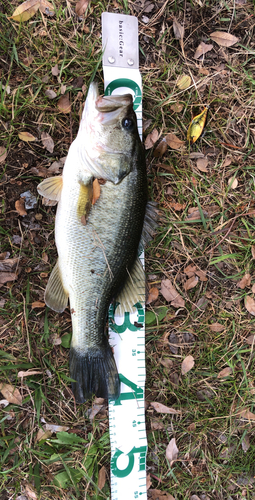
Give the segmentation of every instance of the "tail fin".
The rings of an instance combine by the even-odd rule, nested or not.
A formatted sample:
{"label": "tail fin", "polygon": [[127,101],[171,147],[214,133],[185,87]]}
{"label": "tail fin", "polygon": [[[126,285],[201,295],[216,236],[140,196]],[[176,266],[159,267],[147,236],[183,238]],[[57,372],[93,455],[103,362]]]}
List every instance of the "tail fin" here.
{"label": "tail fin", "polygon": [[120,390],[120,384],[116,365],[111,347],[108,345],[98,347],[91,347],[84,353],[77,348],[71,347],[70,352],[70,377],[77,381],[72,383],[72,390],[77,403],[83,403],[94,394],[98,397],[107,398],[116,400],[119,396]]}

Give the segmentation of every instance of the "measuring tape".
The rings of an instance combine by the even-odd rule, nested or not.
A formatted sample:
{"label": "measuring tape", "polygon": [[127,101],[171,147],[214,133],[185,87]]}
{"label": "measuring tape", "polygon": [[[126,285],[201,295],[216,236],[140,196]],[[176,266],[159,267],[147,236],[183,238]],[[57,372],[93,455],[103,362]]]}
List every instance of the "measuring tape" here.
{"label": "measuring tape", "polygon": [[[144,391],[146,374],[145,369],[145,304],[134,303],[135,312],[131,313],[126,312],[121,316],[117,314],[112,304],[109,311],[109,326],[110,344],[112,345],[121,383],[121,392],[117,401],[109,401],[109,419],[111,450],[111,500],[130,500],[138,498],[147,499],[146,478],[146,464],[147,442],[145,422]],[[127,15],[108,13],[102,13],[103,64],[105,95],[132,93],[134,109],[136,113],[139,133],[142,139],[142,84],[139,69],[138,24],[137,18]],[[144,265],[144,257],[143,253],[140,257]]]}

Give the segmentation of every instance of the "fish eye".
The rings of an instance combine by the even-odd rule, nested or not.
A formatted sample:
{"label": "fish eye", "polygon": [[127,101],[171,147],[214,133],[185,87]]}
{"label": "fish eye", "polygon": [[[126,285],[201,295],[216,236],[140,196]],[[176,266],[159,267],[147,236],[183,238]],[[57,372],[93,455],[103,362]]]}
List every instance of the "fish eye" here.
{"label": "fish eye", "polygon": [[134,120],[130,118],[124,118],[122,121],[122,127],[128,131],[132,131],[134,129],[135,125]]}

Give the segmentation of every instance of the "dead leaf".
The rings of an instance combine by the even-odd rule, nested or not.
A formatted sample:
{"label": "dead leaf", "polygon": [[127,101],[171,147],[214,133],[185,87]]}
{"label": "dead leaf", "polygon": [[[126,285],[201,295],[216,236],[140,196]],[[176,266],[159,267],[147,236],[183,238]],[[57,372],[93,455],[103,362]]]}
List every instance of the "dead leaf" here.
{"label": "dead leaf", "polygon": [[243,453],[246,453],[250,447],[250,441],[248,435],[246,434],[243,439],[241,443],[243,451],[245,452]]}
{"label": "dead leaf", "polygon": [[147,490],[152,486],[151,477],[150,479],[150,474],[147,474],[146,479],[146,490]]}
{"label": "dead leaf", "polygon": [[189,278],[184,285],[185,292],[186,291],[187,291],[193,288],[198,284],[199,280],[197,276],[192,276],[194,277]]}
{"label": "dead leaf", "polygon": [[160,403],[156,402],[151,402],[150,405],[151,406],[159,413],[174,414],[180,414],[181,412],[172,408],[170,408]]}
{"label": "dead leaf", "polygon": [[184,35],[184,26],[183,26],[179,23],[175,17],[173,19],[173,29],[174,35],[177,40],[179,40],[183,39]]}
{"label": "dead leaf", "polygon": [[177,87],[181,90],[185,90],[190,87],[191,83],[191,77],[187,75],[184,75],[178,79],[177,83]]}
{"label": "dead leaf", "polygon": [[238,187],[238,182],[237,178],[233,177],[230,177],[228,181],[228,186],[229,184],[230,189],[236,189],[237,185]]}
{"label": "dead leaf", "polygon": [[197,168],[201,171],[206,173],[208,172],[207,167],[208,163],[208,159],[205,157],[203,158],[201,158],[197,159]]}
{"label": "dead leaf", "polygon": [[245,298],[244,303],[245,307],[249,313],[255,316],[255,300],[251,297],[248,294]]}
{"label": "dead leaf", "polygon": [[226,328],[223,325],[216,322],[217,323],[214,323],[210,325],[209,326],[210,330],[213,332],[221,332]]}
{"label": "dead leaf", "polygon": [[194,275],[196,271],[196,265],[190,264],[188,266],[184,268],[184,272],[189,278],[193,276],[194,276]]}
{"label": "dead leaf", "polygon": [[100,185],[98,179],[95,179],[93,182],[93,194],[92,205],[94,205],[98,199],[99,199],[101,190]]}
{"label": "dead leaf", "polygon": [[7,156],[7,149],[5,147],[1,146],[0,147],[0,163],[4,162]]}
{"label": "dead leaf", "polygon": [[80,17],[84,16],[83,15],[86,11],[88,7],[89,1],[90,0],[79,0],[76,5],[75,10],[76,14]]}
{"label": "dead leaf", "polygon": [[226,157],[223,162],[222,167],[226,167],[230,165],[231,165],[232,161],[233,160],[229,157]]}
{"label": "dead leaf", "polygon": [[168,358],[165,358],[160,360],[160,364],[161,364],[166,368],[170,370],[170,368],[171,370],[173,366],[173,362],[172,360]]}
{"label": "dead leaf", "polygon": [[30,369],[26,371],[20,371],[18,372],[18,376],[19,378],[23,378],[28,376],[41,374],[44,373],[40,370],[36,370]]}
{"label": "dead leaf", "polygon": [[4,260],[0,260],[0,271],[9,272],[16,270],[18,264],[20,259],[17,257],[15,258],[9,258],[11,259],[5,258]]}
{"label": "dead leaf", "polygon": [[106,471],[105,466],[102,466],[99,471],[98,476],[98,487],[100,490],[104,487],[106,480]]}
{"label": "dead leaf", "polygon": [[47,438],[51,437],[52,433],[50,430],[47,430],[47,431],[41,428],[40,428],[37,433],[35,441],[38,442],[43,441],[41,440],[49,439]]}
{"label": "dead leaf", "polygon": [[170,133],[166,135],[165,140],[167,142],[168,146],[175,150],[177,150],[181,148],[184,144],[184,141],[180,140],[175,134],[171,133]]}
{"label": "dead leaf", "polygon": [[154,287],[153,287],[149,290],[149,294],[148,297],[146,301],[146,304],[149,304],[153,302],[158,299],[159,292],[158,288]]}
{"label": "dead leaf", "polygon": [[213,49],[213,45],[211,44],[206,44],[203,42],[201,42],[197,48],[195,53],[193,57],[196,59],[199,59],[202,55],[206,55],[205,54]]}
{"label": "dead leaf", "polygon": [[48,169],[48,172],[53,173],[59,173],[63,171],[61,170],[59,170],[63,168],[63,165],[61,161],[55,161],[55,163],[54,161]]}
{"label": "dead leaf", "polygon": [[40,5],[39,9],[43,14],[48,15],[51,17],[54,15],[54,8],[52,4],[46,0],[40,0]]}
{"label": "dead leaf", "polygon": [[167,492],[161,491],[157,489],[149,489],[148,492],[148,499],[151,500],[175,500],[175,499],[172,495]]}
{"label": "dead leaf", "polygon": [[197,270],[196,273],[196,274],[200,279],[200,280],[205,282],[209,280],[207,278],[206,276],[206,272],[205,272],[201,270]]}
{"label": "dead leaf", "polygon": [[3,395],[4,397],[9,403],[17,405],[22,405],[22,397],[18,389],[13,387],[11,384],[7,384],[3,383],[1,384],[0,385],[0,391]]}
{"label": "dead leaf", "polygon": [[55,65],[55,66],[51,68],[52,75],[54,76],[58,76],[59,74],[58,64]]}
{"label": "dead leaf", "polygon": [[53,99],[57,96],[56,92],[55,92],[52,90],[51,89],[47,89],[45,92],[45,96],[49,98],[49,99]]}
{"label": "dead leaf", "polygon": [[178,447],[177,447],[175,438],[172,438],[169,443],[166,449],[166,457],[167,459],[170,463],[170,467],[172,466],[173,462],[177,460],[178,456],[178,451],[179,453]]}
{"label": "dead leaf", "polygon": [[67,114],[71,112],[71,106],[69,98],[69,94],[64,94],[66,95],[62,95],[58,101],[58,103],[57,105],[60,111],[63,113]]}
{"label": "dead leaf", "polygon": [[51,424],[46,423],[44,426],[44,428],[46,431],[48,430],[54,433],[65,431],[65,432],[69,430],[69,427],[67,426]]}
{"label": "dead leaf", "polygon": [[5,282],[10,282],[16,280],[17,278],[17,274],[13,273],[4,272],[0,272],[0,285],[7,283]]}
{"label": "dead leaf", "polygon": [[191,158],[189,159],[193,159],[204,158],[205,157],[203,153],[199,152],[191,152],[189,156]]}
{"label": "dead leaf", "polygon": [[248,420],[255,420],[255,414],[251,412],[250,411],[250,410],[246,408],[247,409],[239,410],[236,415],[236,416],[247,419]]}
{"label": "dead leaf", "polygon": [[152,119],[145,119],[147,120],[143,120],[143,132],[145,132],[150,126],[152,122]]}
{"label": "dead leaf", "polygon": [[175,103],[171,105],[170,108],[173,111],[178,113],[182,111],[183,107],[183,104]]}
{"label": "dead leaf", "polygon": [[217,377],[218,379],[227,377],[233,373],[233,371],[231,367],[227,367],[225,368],[218,373]]}
{"label": "dead leaf", "polygon": [[252,245],[251,248],[252,259],[255,259],[255,245]]}
{"label": "dead leaf", "polygon": [[36,136],[35,138],[31,133],[24,131],[26,132],[19,132],[18,135],[19,139],[25,142],[32,142],[37,140]]}
{"label": "dead leaf", "polygon": [[100,412],[104,405],[102,404],[97,404],[93,403],[92,408],[89,410],[88,411],[89,418],[91,422],[92,422],[95,416]]}
{"label": "dead leaf", "polygon": [[167,148],[167,144],[165,138],[163,138],[160,142],[155,149],[153,153],[153,156],[157,158],[162,157],[165,152],[166,152]]}
{"label": "dead leaf", "polygon": [[183,360],[181,367],[181,371],[182,375],[184,375],[190,371],[194,366],[195,363],[194,360],[193,356],[189,355]]}
{"label": "dead leaf", "polygon": [[46,304],[44,302],[38,301],[36,301],[32,303],[32,310],[36,308],[44,308]]}
{"label": "dead leaf", "polygon": [[216,42],[218,45],[226,47],[229,47],[233,45],[239,41],[239,39],[229,33],[225,32],[216,31],[216,32],[211,33],[210,36],[214,42]]}
{"label": "dead leaf", "polygon": [[46,132],[42,132],[41,137],[41,138],[44,148],[51,153],[53,153],[54,147],[54,142],[51,136]]}
{"label": "dead leaf", "polygon": [[151,430],[163,430],[164,428],[164,426],[161,421],[157,420],[151,420]]}
{"label": "dead leaf", "polygon": [[145,141],[144,146],[146,150],[152,148],[155,143],[158,139],[159,135],[159,131],[158,133],[157,129],[153,129],[151,133],[148,134]]}
{"label": "dead leaf", "polygon": [[11,17],[14,21],[21,22],[27,21],[29,19],[34,16],[37,11],[39,8],[40,4],[40,0],[27,0],[18,6]]}
{"label": "dead leaf", "polygon": [[246,273],[243,277],[237,284],[237,286],[241,288],[241,289],[245,289],[243,288],[250,286],[251,282],[251,275],[248,273]]}
{"label": "dead leaf", "polygon": [[181,296],[176,290],[169,279],[165,279],[167,280],[162,280],[161,285],[160,293],[161,291],[161,293],[167,301],[171,301],[171,305],[176,308],[183,307],[185,306],[185,302],[182,298]]}
{"label": "dead leaf", "polygon": [[28,485],[26,485],[25,490],[26,496],[29,498],[27,499],[36,500],[38,499],[38,497],[35,491],[32,486]]}
{"label": "dead leaf", "polygon": [[245,339],[246,343],[250,344],[251,345],[255,343],[255,335],[253,334],[251,335]]}
{"label": "dead leaf", "polygon": [[24,216],[28,214],[27,213],[25,209],[25,199],[23,198],[18,199],[20,200],[16,200],[15,204],[15,208],[18,213],[20,216]]}

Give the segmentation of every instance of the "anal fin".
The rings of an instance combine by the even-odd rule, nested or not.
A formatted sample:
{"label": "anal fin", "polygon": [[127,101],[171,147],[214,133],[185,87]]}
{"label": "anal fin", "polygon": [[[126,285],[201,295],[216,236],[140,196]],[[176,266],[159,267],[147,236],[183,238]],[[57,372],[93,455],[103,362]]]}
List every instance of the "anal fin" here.
{"label": "anal fin", "polygon": [[68,293],[64,289],[63,285],[60,271],[58,261],[57,262],[51,273],[45,292],[45,301],[46,305],[52,309],[57,312],[63,312],[67,306],[68,300]]}

